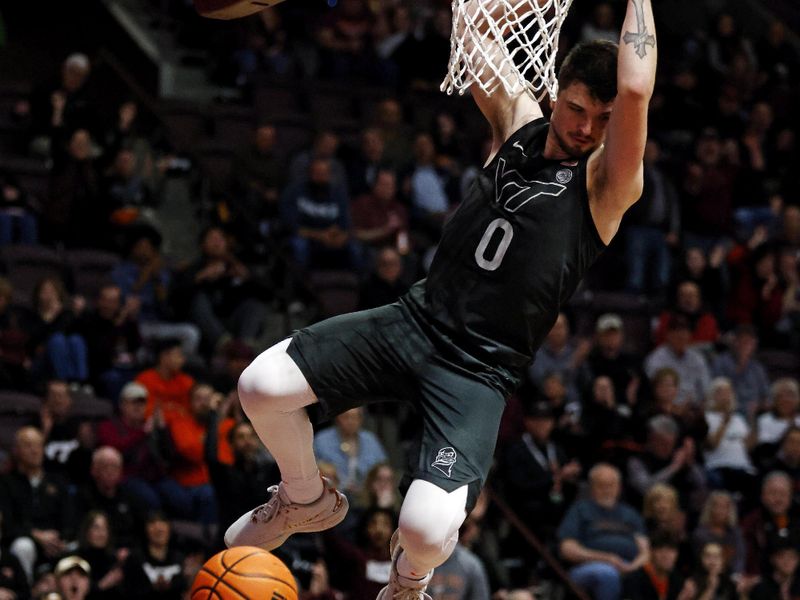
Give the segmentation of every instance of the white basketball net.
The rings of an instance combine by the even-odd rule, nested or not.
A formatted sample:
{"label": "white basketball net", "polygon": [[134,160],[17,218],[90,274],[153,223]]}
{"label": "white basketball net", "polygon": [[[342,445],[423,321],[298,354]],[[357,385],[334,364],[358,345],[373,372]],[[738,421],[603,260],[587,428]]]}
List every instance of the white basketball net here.
{"label": "white basketball net", "polygon": [[540,101],[548,94],[554,100],[557,93],[555,66],[560,30],[573,0],[452,0],[453,26],[451,37],[451,51],[448,73],[440,88],[450,95],[455,91],[462,95],[473,83],[478,83],[488,96],[502,86],[509,96],[516,97],[524,91]]}

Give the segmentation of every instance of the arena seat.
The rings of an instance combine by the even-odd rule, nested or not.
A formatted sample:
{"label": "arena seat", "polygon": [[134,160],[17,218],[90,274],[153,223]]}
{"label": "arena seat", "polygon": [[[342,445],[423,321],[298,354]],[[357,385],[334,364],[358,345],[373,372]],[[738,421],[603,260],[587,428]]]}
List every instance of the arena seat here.
{"label": "arena seat", "polygon": [[40,397],[22,392],[5,390],[0,392],[0,418],[4,418],[7,416],[34,416],[38,414],[41,408],[42,400]]}
{"label": "arena seat", "polygon": [[121,261],[120,257],[114,253],[91,249],[68,250],[65,255],[65,263],[70,271],[74,292],[82,295],[89,299],[93,299],[104,284],[111,282],[110,276],[112,271]]}
{"label": "arena seat", "polygon": [[349,271],[335,270],[327,270],[323,271],[314,271],[309,274],[309,285],[317,298],[319,303],[321,319],[354,311],[357,309],[359,296],[358,291],[359,280],[355,274]]}
{"label": "arena seat", "polygon": [[767,370],[770,380],[773,381],[777,378],[782,377],[797,377],[800,372],[800,357],[795,353],[790,351],[769,349],[763,349],[758,352],[758,358]]}
{"label": "arena seat", "polygon": [[14,286],[13,302],[26,307],[32,307],[32,295],[38,281],[47,276],[57,277],[63,281],[67,273],[61,256],[53,250],[44,246],[30,245],[13,245],[0,248],[0,263],[2,263],[5,274]]}

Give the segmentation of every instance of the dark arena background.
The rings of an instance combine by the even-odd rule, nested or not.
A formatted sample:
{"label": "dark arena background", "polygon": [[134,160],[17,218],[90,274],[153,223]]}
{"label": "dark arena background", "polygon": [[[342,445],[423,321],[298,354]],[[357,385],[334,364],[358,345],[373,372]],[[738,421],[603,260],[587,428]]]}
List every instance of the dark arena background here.
{"label": "dark arena background", "polygon": [[[267,487],[280,481],[276,468],[237,403],[237,376],[258,353],[298,328],[333,315],[394,301],[427,271],[444,222],[482,166],[490,141],[488,127],[470,98],[440,93],[450,50],[451,5],[437,0],[290,0],[244,20],[201,19],[187,0],[82,0],[69,2],[3,2],[0,12],[0,599],[185,599],[200,565],[223,547],[221,533],[239,514],[268,498]],[[507,408],[487,489],[462,528],[459,546],[427,589],[435,600],[523,600],[591,597],[569,581],[575,568],[615,569],[623,574],[623,588],[596,599],[799,599],[800,477],[800,9],[794,0],[654,0],[659,47],[658,78],[650,110],[643,197],[625,217],[621,230],[565,308]],[[315,447],[322,469],[350,497],[351,511],[343,525],[323,534],[296,535],[275,553],[291,568],[304,599],[372,600],[388,578],[388,539],[396,524],[404,457],[418,423],[411,406],[376,404],[347,413],[316,434]],[[575,0],[561,35],[562,54],[581,39],[618,39],[626,2]],[[597,505],[610,471],[601,462],[619,469],[623,480],[613,516]],[[650,562],[635,571],[625,559],[636,531],[650,538]],[[583,565],[564,560],[561,542],[577,537],[590,551]]]}

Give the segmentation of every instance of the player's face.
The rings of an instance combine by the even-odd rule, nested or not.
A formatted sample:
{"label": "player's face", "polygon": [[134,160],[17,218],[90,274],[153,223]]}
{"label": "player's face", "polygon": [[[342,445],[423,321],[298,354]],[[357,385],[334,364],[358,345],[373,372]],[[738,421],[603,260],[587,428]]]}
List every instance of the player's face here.
{"label": "player's face", "polygon": [[604,139],[613,104],[613,102],[605,103],[600,101],[591,94],[588,87],[583,82],[574,82],[566,88],[560,91],[554,104],[551,120],[551,130],[561,150],[568,156],[574,158],[579,158],[587,155],[601,145]]}

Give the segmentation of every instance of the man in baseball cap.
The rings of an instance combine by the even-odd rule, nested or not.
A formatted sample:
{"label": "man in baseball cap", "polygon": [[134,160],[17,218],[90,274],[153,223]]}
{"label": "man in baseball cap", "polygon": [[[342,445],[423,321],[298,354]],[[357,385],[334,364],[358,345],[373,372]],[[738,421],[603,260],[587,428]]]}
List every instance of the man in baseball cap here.
{"label": "man in baseball cap", "polygon": [[57,588],[63,600],[84,600],[88,595],[90,588],[90,578],[91,570],[88,562],[76,555],[70,555],[60,560],[57,564],[54,572],[57,580]]}

